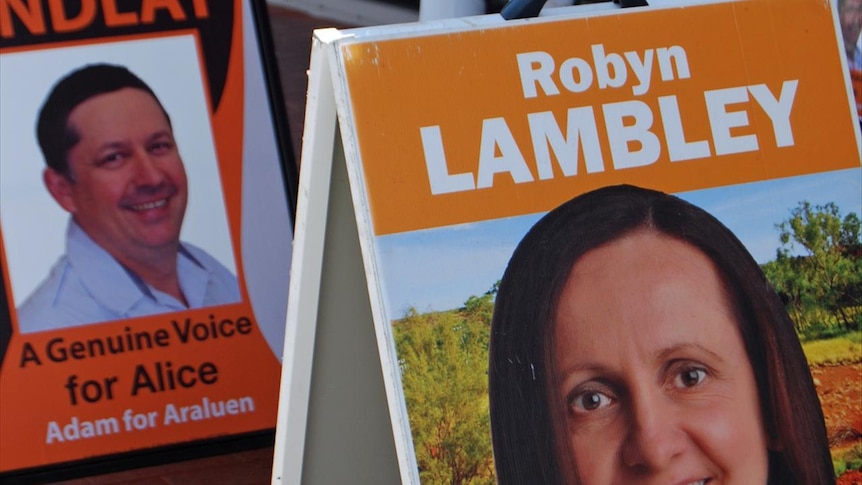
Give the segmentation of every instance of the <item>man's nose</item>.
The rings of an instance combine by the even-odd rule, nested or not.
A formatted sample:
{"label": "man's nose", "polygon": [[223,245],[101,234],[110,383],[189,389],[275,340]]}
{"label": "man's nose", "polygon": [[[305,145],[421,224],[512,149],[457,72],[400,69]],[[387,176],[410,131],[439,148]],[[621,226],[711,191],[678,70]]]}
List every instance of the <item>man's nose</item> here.
{"label": "man's nose", "polygon": [[656,472],[663,469],[685,450],[687,439],[681,420],[681,415],[670,397],[658,390],[633,397],[629,411],[629,430],[622,448],[622,460],[627,467]]}
{"label": "man's nose", "polygon": [[164,181],[165,175],[157,158],[153,156],[144,149],[138,149],[134,158],[134,165],[135,169],[134,178],[135,184],[139,186],[153,186],[158,185]]}

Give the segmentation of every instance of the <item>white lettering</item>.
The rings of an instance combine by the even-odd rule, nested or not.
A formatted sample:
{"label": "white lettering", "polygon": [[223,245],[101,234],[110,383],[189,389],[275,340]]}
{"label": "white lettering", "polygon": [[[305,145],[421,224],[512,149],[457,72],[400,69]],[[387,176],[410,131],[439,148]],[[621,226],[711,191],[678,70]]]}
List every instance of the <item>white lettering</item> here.
{"label": "white lettering", "polygon": [[493,185],[495,175],[499,173],[509,173],[516,183],[532,182],[534,179],[512,134],[504,118],[483,119],[482,137],[480,148],[477,188],[487,188]]}
{"label": "white lettering", "polygon": [[[592,55],[593,55],[597,79],[599,88],[604,88],[608,87],[617,88],[623,86],[627,79],[627,71],[625,63],[623,59],[619,54],[613,53],[606,55],[602,44],[596,44],[591,46]],[[610,74],[612,69],[613,75]]]}
{"label": "white lettering", "polygon": [[69,423],[61,427],[55,420],[48,423],[46,438],[46,444],[51,444],[55,442],[75,441],[81,439],[88,439],[120,432],[119,423],[117,419],[112,417],[99,419],[92,421],[80,420],[76,417],[72,417]]}
{"label": "white lettering", "polygon": [[[574,93],[584,92],[592,86],[593,80],[593,73],[591,68],[585,60],[578,58],[570,58],[563,62],[560,69],[560,81],[567,90]],[[574,74],[575,69],[578,71],[578,79],[576,80]]]}
{"label": "white lettering", "polygon": [[564,138],[552,112],[530,113],[528,117],[537,170],[540,179],[546,180],[554,177],[548,146],[550,146],[564,176],[572,176],[577,175],[579,145],[583,147],[585,167],[588,173],[603,172],[604,168],[596,123],[593,108],[589,106],[569,109],[567,119],[567,132]]}
{"label": "white lettering", "polygon": [[[613,164],[616,169],[624,169],[649,165],[657,161],[661,151],[660,143],[657,136],[649,131],[653,123],[653,115],[649,106],[643,102],[634,100],[603,105],[603,109]],[[630,119],[635,122],[628,124],[624,121]]]}
{"label": "white lettering", "polygon": [[439,126],[420,127],[420,131],[425,157],[425,162],[431,188],[431,194],[436,195],[475,189],[475,184],[472,173],[464,173],[449,175],[441,133]]}
{"label": "white lettering", "polygon": [[167,425],[178,423],[182,423],[199,421],[225,417],[231,415],[243,414],[255,411],[254,401],[251,397],[245,396],[237,399],[230,399],[226,400],[212,401],[207,397],[203,397],[199,403],[178,407],[171,403],[166,405],[164,414],[165,416],[163,423]]}
{"label": "white lettering", "polygon": [[163,425],[169,425],[175,423],[179,423],[183,422],[176,408],[172,403],[168,403],[165,407]]}
{"label": "white lettering", "polygon": [[643,60],[639,57],[637,52],[631,51],[624,53],[625,57],[639,81],[639,85],[632,87],[633,94],[640,95],[647,93],[650,86],[654,49],[645,49]]}
{"label": "white lettering", "polygon": [[599,89],[620,88],[629,81],[628,73],[630,68],[637,82],[632,87],[632,93],[637,96],[646,94],[650,88],[654,65],[657,63],[662,81],[690,78],[690,71],[686,51],[680,46],[661,47],[656,49],[649,48],[642,52],[627,51],[622,54],[606,51],[604,44],[592,44],[590,48],[592,56],[591,62],[579,57],[570,57],[561,62],[557,72],[557,62],[549,52],[537,51],[516,54],[522,90],[525,99],[536,98],[542,92],[546,97],[560,94],[560,85],[570,93],[582,93],[591,88],[595,79]]}
{"label": "white lettering", "polygon": [[[658,96],[655,103],[633,100],[567,108],[564,127],[558,120],[562,115],[549,110],[525,114],[532,149],[530,153],[521,119],[517,125],[520,131],[512,131],[506,118],[498,117],[481,120],[481,135],[472,167],[461,173],[449,174],[440,126],[422,127],[421,134],[432,195],[489,188],[502,182],[519,184],[559,177],[587,176],[611,169],[619,170],[653,165],[666,153],[665,161],[680,162],[758,150],[763,136],[774,136],[777,148],[793,146],[794,140],[791,117],[799,80],[784,81],[777,95],[763,84],[705,91],[699,114],[686,105],[682,111],[677,95]],[[639,81],[636,88],[645,91],[649,88],[651,54],[645,54],[641,63],[626,53]],[[566,71],[572,76],[564,85],[573,89],[578,82],[587,82],[582,76],[576,81],[574,72],[585,73],[583,64],[571,61]],[[749,112],[757,105],[771,122],[772,134],[764,121],[751,125]],[[472,153],[469,147],[460,147],[457,167],[464,171],[466,154]],[[685,115],[694,116],[693,122],[705,118],[709,127],[692,128]],[[612,82],[610,55],[604,55],[609,69],[605,83]],[[225,413],[223,403],[213,408]],[[598,120],[596,112],[600,107],[603,120]],[[684,61],[679,60],[678,70],[682,73]],[[666,59],[680,59],[678,55]]]}
{"label": "white lettering", "polygon": [[678,102],[676,96],[664,96],[658,98],[661,117],[664,128],[669,157],[672,162],[703,158],[710,156],[710,149],[708,141],[704,140],[690,142],[686,141],[679,109]]}
{"label": "white lettering", "polygon": [[516,56],[519,69],[523,92],[525,98],[532,98],[537,96],[536,84],[540,85],[546,95],[555,95],[559,94],[559,90],[554,83],[551,77],[554,71],[555,65],[554,59],[550,54],[540,51],[527,53],[517,54]]}
{"label": "white lettering", "polygon": [[798,84],[798,80],[789,80],[784,82],[778,100],[774,97],[769,89],[765,84],[753,85],[748,87],[748,90],[764,110],[772,122],[775,139],[778,147],[794,146],[794,139],[789,119],[795,96]]}
{"label": "white lettering", "polygon": [[54,442],[54,441],[63,442],[65,441],[63,435],[59,426],[55,421],[50,421],[48,424],[46,442],[46,444],[50,444]]}
{"label": "white lettering", "polygon": [[729,112],[726,105],[748,102],[748,91],[746,87],[731,88],[708,91],[704,93],[708,115],[710,122],[716,154],[722,155],[752,151],[756,151],[759,146],[756,136],[752,134],[735,136],[731,134],[731,129],[748,126],[749,122],[747,113],[745,110]]}
{"label": "white lettering", "polygon": [[676,65],[676,78],[681,79],[686,79],[690,78],[690,71],[685,50],[680,46],[673,46],[666,48],[660,48],[656,50],[661,78],[664,81],[670,81],[674,79],[673,65]]}

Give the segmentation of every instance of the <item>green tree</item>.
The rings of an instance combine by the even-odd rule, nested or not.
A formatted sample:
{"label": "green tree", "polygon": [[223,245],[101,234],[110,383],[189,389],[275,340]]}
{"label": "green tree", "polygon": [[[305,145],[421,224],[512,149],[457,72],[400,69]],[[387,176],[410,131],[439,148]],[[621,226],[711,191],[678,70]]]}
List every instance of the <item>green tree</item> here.
{"label": "green tree", "polygon": [[479,297],[470,297],[462,309],[446,312],[419,314],[412,308],[402,320],[395,323],[394,332],[401,370],[403,387],[420,475],[422,483],[441,484],[494,484],[487,388],[488,344],[491,313],[493,309],[493,293]]}
{"label": "green tree", "polygon": [[810,290],[811,283],[802,267],[802,258],[789,256],[778,250],[776,260],[765,264],[763,269],[766,276],[785,303],[788,312],[794,322],[799,333],[806,334],[808,329],[813,325],[814,317],[818,310],[818,303],[814,296],[814,292]]}
{"label": "green tree", "polygon": [[787,304],[790,313],[802,334],[812,325],[826,326],[834,320],[846,331],[859,327],[860,311],[862,300],[862,242],[860,238],[860,222],[858,214],[852,213],[842,218],[838,206],[831,202],[824,205],[813,205],[806,200],[791,210],[790,218],[776,225],[780,233],[781,245],[777,252],[776,260],[764,266],[765,273]]}
{"label": "green tree", "polygon": [[[498,291],[500,281],[497,281],[491,288],[481,296],[470,296],[466,301],[464,305],[460,310],[464,317],[480,326],[487,325],[490,329],[490,324],[493,313],[494,304],[494,300]],[[486,337],[489,336],[488,332],[482,332]]]}

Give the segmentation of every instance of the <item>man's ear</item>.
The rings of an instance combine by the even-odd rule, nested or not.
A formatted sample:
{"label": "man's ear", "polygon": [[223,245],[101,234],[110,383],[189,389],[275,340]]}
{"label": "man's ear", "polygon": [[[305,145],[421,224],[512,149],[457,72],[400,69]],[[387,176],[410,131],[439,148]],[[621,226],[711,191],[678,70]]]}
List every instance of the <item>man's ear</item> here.
{"label": "man's ear", "polygon": [[73,182],[66,176],[58,172],[51,168],[46,168],[43,174],[43,180],[47,189],[51,195],[63,209],[72,214],[76,213],[76,206],[72,195],[73,189]]}

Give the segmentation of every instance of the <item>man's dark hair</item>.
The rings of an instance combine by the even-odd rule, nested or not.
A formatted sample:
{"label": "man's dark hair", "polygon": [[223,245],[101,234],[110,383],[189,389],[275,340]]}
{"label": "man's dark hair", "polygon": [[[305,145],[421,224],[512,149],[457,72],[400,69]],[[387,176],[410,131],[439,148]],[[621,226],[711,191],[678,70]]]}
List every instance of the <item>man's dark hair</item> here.
{"label": "man's dark hair", "polygon": [[576,469],[564,456],[569,442],[558,433],[563,417],[548,404],[555,394],[552,343],[555,313],[564,286],[574,265],[589,251],[638,230],[655,231],[692,245],[711,259],[720,274],[731,302],[756,381],[765,431],[777,448],[769,452],[769,485],[821,485],[835,483],[822,411],[802,348],[782,301],[771,288],[757,263],[730,230],[705,211],[672,195],[631,186],[605,187],[579,196],[548,213],[532,228],[516,248],[499,286],[491,328],[489,374],[491,429],[498,483],[502,485],[528,483],[568,483]]}
{"label": "man's dark hair", "polygon": [[104,64],[87,65],[68,74],[54,85],[41,108],[37,123],[37,139],[48,167],[59,173],[71,178],[67,157],[67,152],[80,141],[80,136],[68,122],[71,112],[80,104],[96,96],[114,92],[124,88],[140,89],[151,95],[156,101],[170,123],[170,119],[154,92],[144,81],[123,66]]}

